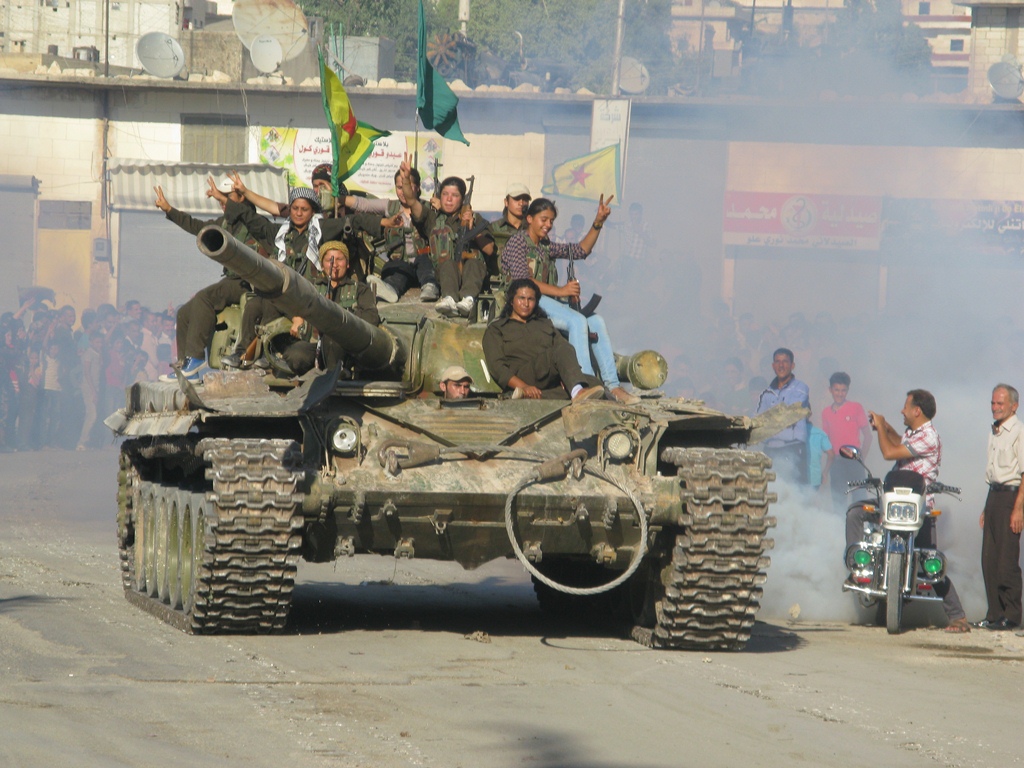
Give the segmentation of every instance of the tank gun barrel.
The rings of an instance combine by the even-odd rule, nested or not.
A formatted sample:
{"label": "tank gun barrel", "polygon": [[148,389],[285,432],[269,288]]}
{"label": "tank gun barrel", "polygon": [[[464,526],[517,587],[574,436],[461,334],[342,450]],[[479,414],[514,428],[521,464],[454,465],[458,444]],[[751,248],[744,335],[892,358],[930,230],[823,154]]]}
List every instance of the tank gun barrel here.
{"label": "tank gun barrel", "polygon": [[299,316],[305,319],[323,335],[330,338],[358,360],[361,366],[371,370],[400,369],[405,362],[406,352],[397,338],[384,329],[373,326],[319,294],[312,283],[287,266],[272,259],[263,257],[233,237],[227,230],[215,225],[203,227],[197,236],[198,249],[205,255],[236,273],[282,312],[291,317]]}

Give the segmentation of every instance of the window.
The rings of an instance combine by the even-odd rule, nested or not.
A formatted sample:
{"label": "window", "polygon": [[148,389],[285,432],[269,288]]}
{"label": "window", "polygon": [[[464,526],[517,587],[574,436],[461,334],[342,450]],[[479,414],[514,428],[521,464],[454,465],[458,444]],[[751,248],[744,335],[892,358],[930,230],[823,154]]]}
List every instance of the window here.
{"label": "window", "polygon": [[182,162],[191,162],[230,164],[242,164],[247,162],[248,138],[248,129],[244,117],[227,115],[182,115]]}
{"label": "window", "polygon": [[930,15],[930,2],[919,2],[918,7],[918,15]]}
{"label": "window", "polygon": [[67,230],[71,229],[82,230],[91,229],[92,203],[87,201],[40,201],[38,225],[40,229]]}
{"label": "window", "polygon": [[961,38],[960,40],[950,40],[950,52],[962,52],[964,49],[964,42]]}

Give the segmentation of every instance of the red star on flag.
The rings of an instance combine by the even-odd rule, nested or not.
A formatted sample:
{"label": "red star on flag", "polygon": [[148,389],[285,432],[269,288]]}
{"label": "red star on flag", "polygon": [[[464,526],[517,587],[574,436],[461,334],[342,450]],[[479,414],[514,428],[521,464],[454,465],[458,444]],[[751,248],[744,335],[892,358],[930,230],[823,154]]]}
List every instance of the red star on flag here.
{"label": "red star on flag", "polygon": [[577,184],[585,188],[585,181],[592,174],[585,171],[585,166],[581,165],[580,167],[572,169],[570,172],[572,176],[572,181],[570,184],[571,187]]}

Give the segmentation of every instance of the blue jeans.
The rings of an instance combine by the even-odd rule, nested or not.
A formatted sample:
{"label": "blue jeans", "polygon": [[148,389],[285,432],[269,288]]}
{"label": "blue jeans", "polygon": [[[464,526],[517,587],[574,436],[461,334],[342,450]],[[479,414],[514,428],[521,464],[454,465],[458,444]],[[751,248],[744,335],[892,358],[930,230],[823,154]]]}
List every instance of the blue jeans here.
{"label": "blue jeans", "polygon": [[588,318],[561,302],[549,296],[541,295],[539,306],[546,312],[556,329],[568,333],[569,342],[574,347],[580,367],[585,374],[595,375],[591,362],[590,351],[589,333],[594,332],[598,337],[592,346],[603,384],[610,389],[620,386],[613,352],[604,320],[598,314]]}

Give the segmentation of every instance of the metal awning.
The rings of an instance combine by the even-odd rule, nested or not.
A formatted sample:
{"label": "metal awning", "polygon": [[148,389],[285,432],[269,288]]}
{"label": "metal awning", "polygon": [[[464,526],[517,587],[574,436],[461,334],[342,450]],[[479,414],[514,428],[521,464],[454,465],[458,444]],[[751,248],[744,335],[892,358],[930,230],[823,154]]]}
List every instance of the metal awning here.
{"label": "metal awning", "polygon": [[288,197],[287,170],[261,164],[230,165],[195,163],[153,163],[141,160],[113,158],[108,163],[108,174],[111,182],[110,197],[111,209],[122,211],[156,211],[154,187],[161,186],[168,202],[177,209],[195,214],[219,214],[219,208],[214,200],[206,196],[208,177],[212,176],[216,182],[223,179],[229,171],[237,171],[247,187],[258,194],[275,201],[286,201]]}

